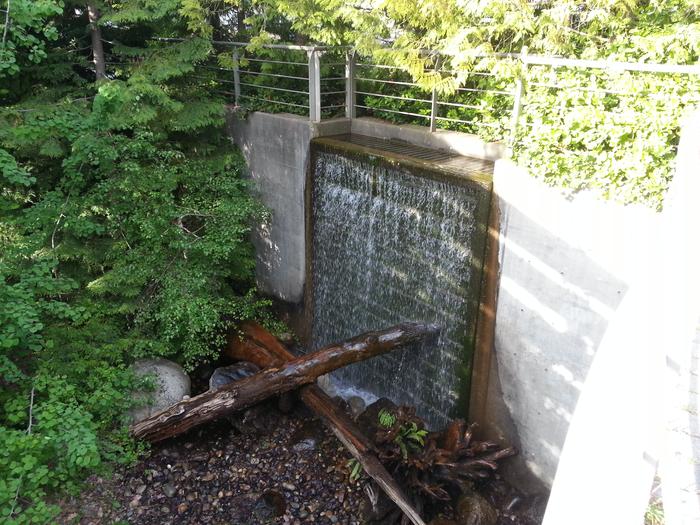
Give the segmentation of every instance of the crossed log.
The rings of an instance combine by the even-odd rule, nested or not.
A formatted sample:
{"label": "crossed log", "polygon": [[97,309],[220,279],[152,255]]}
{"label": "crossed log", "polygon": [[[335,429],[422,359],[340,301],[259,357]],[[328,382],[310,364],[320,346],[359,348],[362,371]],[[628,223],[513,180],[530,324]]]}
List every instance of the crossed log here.
{"label": "crossed log", "polygon": [[270,334],[257,325],[249,323],[243,326],[244,339],[234,334],[224,354],[233,359],[250,361],[265,369],[255,375],[227,384],[222,387],[179,402],[131,426],[130,431],[135,438],[155,442],[182,434],[194,427],[214,420],[232,412],[242,410],[266,399],[301,387],[300,395],[305,404],[321,418],[378,484],[415,525],[426,525],[399,486],[377,458],[374,447],[344,412],[314,383],[317,377],[347,365],[371,358],[420,340],[437,330],[436,326],[417,323],[404,323],[384,330],[366,333],[343,343],[328,346],[316,352],[296,358]]}
{"label": "crossed log", "polygon": [[215,420],[229,413],[245,409],[267,398],[301,387],[300,396],[304,403],[324,421],[360,464],[415,525],[426,525],[399,486],[377,458],[374,447],[353,422],[315,383],[317,377],[341,367],[377,356],[419,340],[438,329],[434,326],[417,323],[405,323],[380,331],[367,333],[343,343],[328,346],[316,352],[296,358],[271,334],[258,325],[247,323],[242,328],[245,339],[233,334],[224,353],[231,359],[251,361],[265,370],[254,375],[180,402],[131,426],[130,431],[135,438],[155,442],[179,435],[198,425]]}
{"label": "crossed log", "polygon": [[[426,525],[401,488],[377,457],[375,445],[362,432],[347,414],[315,383],[302,387],[299,391],[300,397],[307,407],[320,417],[351,454],[362,466],[366,474],[371,477],[415,525]],[[242,360],[252,362],[261,368],[275,367],[296,358],[273,335],[256,323],[248,322],[239,326],[242,336],[232,334],[224,354],[232,360]]]}

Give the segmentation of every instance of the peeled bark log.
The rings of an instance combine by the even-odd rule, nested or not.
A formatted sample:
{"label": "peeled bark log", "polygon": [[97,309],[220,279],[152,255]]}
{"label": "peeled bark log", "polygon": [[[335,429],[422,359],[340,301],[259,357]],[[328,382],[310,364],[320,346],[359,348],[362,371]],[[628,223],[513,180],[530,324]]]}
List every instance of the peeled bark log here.
{"label": "peeled bark log", "polygon": [[[375,447],[356,425],[321,388],[314,384],[300,388],[300,396],[305,405],[321,418],[351,454],[362,466],[366,474],[371,477],[415,525],[425,525],[425,523],[403,492],[401,488],[377,457]],[[262,327],[254,323],[244,323],[240,328],[243,335],[234,334],[230,337],[228,345],[223,354],[231,359],[249,361],[262,368],[278,366],[286,361],[292,361],[294,357],[275,337]]]}
{"label": "peeled bark log", "polygon": [[297,358],[279,367],[270,368],[252,376],[180,402],[130,427],[131,434],[136,438],[155,442],[181,434],[198,425],[215,420],[229,413],[244,409],[272,396],[295,389],[315,381],[318,376],[328,373],[338,368],[377,356],[418,340],[434,330],[432,326],[416,323],[404,323],[382,331],[366,333],[342,344],[331,345],[314,353]]}

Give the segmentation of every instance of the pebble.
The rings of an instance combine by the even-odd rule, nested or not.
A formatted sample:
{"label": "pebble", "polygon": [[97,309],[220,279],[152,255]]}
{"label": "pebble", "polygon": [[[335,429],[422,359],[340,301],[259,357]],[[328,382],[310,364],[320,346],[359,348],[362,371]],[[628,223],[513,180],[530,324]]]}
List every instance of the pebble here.
{"label": "pebble", "polygon": [[316,449],[317,444],[315,439],[311,438],[305,438],[292,446],[292,449],[297,452],[307,451],[311,451]]}
{"label": "pebble", "polygon": [[242,434],[227,422],[212,425],[170,441],[166,448],[153,447],[151,454],[129,469],[118,470],[118,476],[105,480],[104,484],[90,483],[79,507],[66,509],[66,513],[85,514],[92,500],[95,517],[100,506],[105,510],[100,523],[126,522],[135,525],[149,525],[161,523],[263,524],[251,514],[256,501],[263,495],[278,491],[284,501],[285,510],[273,523],[292,525],[352,525],[357,523],[362,492],[353,493],[347,490],[347,473],[344,466],[351,457],[331,433],[317,420],[292,412],[289,416],[278,413],[265,431]]}

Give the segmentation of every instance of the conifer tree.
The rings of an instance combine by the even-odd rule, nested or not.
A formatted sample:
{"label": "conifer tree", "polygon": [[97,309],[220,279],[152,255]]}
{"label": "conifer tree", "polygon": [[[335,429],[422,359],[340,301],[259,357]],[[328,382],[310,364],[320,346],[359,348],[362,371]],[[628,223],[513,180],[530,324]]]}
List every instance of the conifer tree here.
{"label": "conifer tree", "polygon": [[[224,100],[213,93],[196,65],[216,58],[211,41],[218,2],[65,2],[12,0],[2,46],[0,134],[0,304],[0,450],[0,520],[9,523],[47,522],[58,509],[45,504],[45,496],[71,487],[106,458],[126,459],[131,446],[121,430],[133,382],[128,366],[139,357],[166,356],[190,368],[215,354],[229,325],[237,319],[262,316],[267,303],[257,298],[252,283],[253,259],[248,236],[252,223],[265,213],[251,197],[240,154],[232,148],[224,132]],[[177,37],[179,41],[162,41],[158,37]]]}

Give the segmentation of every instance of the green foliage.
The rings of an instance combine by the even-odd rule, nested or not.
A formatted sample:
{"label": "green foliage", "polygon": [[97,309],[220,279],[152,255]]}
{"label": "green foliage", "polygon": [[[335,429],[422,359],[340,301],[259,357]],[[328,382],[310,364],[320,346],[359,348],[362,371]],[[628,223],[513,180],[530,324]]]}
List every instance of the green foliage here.
{"label": "green foliage", "polygon": [[645,512],[644,525],[665,525],[665,518],[663,506],[661,501],[657,500],[649,504]]}
{"label": "green foliage", "polygon": [[404,460],[407,460],[410,451],[418,451],[426,444],[424,439],[428,432],[423,429],[419,429],[415,422],[411,422],[401,426],[397,435],[394,439],[394,441],[400,448]]}
{"label": "green foliage", "polygon": [[[251,46],[239,60],[259,73],[270,72],[246,53],[262,52],[267,58],[300,62],[283,66],[281,73],[305,78],[305,54],[263,50],[260,44],[274,40],[354,45],[375,63],[396,66],[395,79],[417,80],[419,86],[400,93],[385,85],[379,93],[399,98],[360,97],[364,105],[427,115],[425,100],[434,88],[445,100],[469,105],[466,109],[442,105],[440,117],[471,121],[467,126],[445,119],[443,126],[475,132],[488,140],[504,138],[509,122],[510,100],[492,91],[508,91],[521,72],[515,60],[495,60],[493,52],[519,52],[525,44],[534,52],[585,58],[694,63],[700,51],[698,0],[602,2],[474,2],[395,0],[366,5],[329,0],[323,2],[176,0],[124,0],[93,3],[103,16],[98,24],[106,52],[107,78],[95,83],[86,4],[56,0],[4,0],[0,14],[0,312],[0,514],[3,523],[51,523],[57,509],[48,503],[59,489],[75,490],[83,477],[111,461],[129,461],[137,451],[124,432],[123,415],[131,404],[129,391],[140,386],[128,369],[135,358],[165,355],[191,368],[220,348],[225,332],[240,318],[270,319],[252,284],[253,256],[248,238],[251,224],[266,215],[251,196],[243,175],[243,159],[223,138],[223,101],[231,94],[221,87],[232,61],[230,50],[214,49],[212,39],[248,39]],[[514,152],[517,160],[550,182],[576,190],[590,187],[614,198],[658,207],[670,176],[680,114],[695,101],[698,86],[680,77],[532,69],[525,79],[528,93]],[[305,95],[282,90],[306,90],[297,79],[249,75],[246,82],[266,87],[250,109],[274,103],[277,110],[306,112],[289,104],[309,104]],[[425,430],[392,414],[379,414],[389,449],[405,461],[424,444]],[[342,66],[323,65],[323,78],[342,76]],[[342,79],[324,84],[324,91],[342,90]],[[400,120],[395,113],[377,111],[377,115]],[[324,97],[323,106],[333,106],[338,100]],[[342,61],[328,51],[326,63]],[[360,475],[360,465],[352,465],[352,477]],[[474,91],[454,91],[459,84]]]}
{"label": "green foliage", "polygon": [[[83,477],[116,461],[132,461],[138,449],[125,432],[125,415],[132,404],[130,392],[145,385],[131,374],[129,365],[140,357],[167,356],[190,368],[214,355],[232,323],[247,318],[269,319],[268,302],[257,298],[252,281],[254,265],[249,235],[253,222],[264,219],[266,213],[252,197],[243,175],[244,159],[225,139],[222,101],[193,76],[196,65],[213,57],[208,3],[158,3],[130,0],[101,5],[109,67],[107,80],[96,84],[88,66],[90,53],[85,6],[58,10],[42,25],[58,30],[40,63],[16,46],[19,67],[0,95],[0,297],[0,495],[0,520],[4,523],[51,523],[58,509],[49,503],[63,490],[75,491]],[[183,42],[156,42],[150,36],[186,35]],[[21,19],[15,18],[10,33],[16,43]]]}
{"label": "green foliage", "polygon": [[7,0],[0,4],[3,9],[0,20],[0,79],[17,74],[23,65],[40,63],[47,55],[47,42],[56,40],[58,36],[58,31],[51,18],[61,13],[63,6],[63,2],[54,0]]}
{"label": "green foliage", "polygon": [[[293,30],[321,43],[353,45],[366,60],[397,70],[362,68],[362,77],[418,82],[418,88],[359,81],[358,91],[375,92],[385,96],[358,95],[358,105],[369,107],[369,113],[394,122],[427,124],[433,87],[447,104],[438,105],[439,127],[475,133],[487,140],[510,140],[513,81],[523,74],[518,62],[495,54],[519,52],[527,45],[531,54],[561,55],[574,58],[681,64],[695,64],[700,56],[700,3],[696,0],[631,0],[623,2],[574,1],[554,2],[475,2],[395,0],[360,6],[336,0],[319,3],[267,0],[259,2],[265,8],[251,19],[262,28],[273,12],[288,18]],[[571,191],[590,189],[607,198],[659,208],[672,174],[681,116],[699,103],[697,77],[530,67],[526,77],[526,97],[515,144],[514,159],[536,176]],[[564,89],[551,89],[541,84],[558,85]],[[591,88],[606,90],[614,93],[595,93]],[[466,104],[466,109],[448,104]],[[459,85],[468,91],[455,91]]]}
{"label": "green foliage", "polygon": [[530,70],[529,84],[515,143],[514,157],[520,163],[553,184],[575,191],[584,189],[593,190],[607,198],[611,198],[627,203],[639,203],[655,208],[661,208],[664,195],[672,176],[682,117],[698,100],[698,79],[672,75],[657,75],[630,72],[626,73],[540,68]]}
{"label": "green foliage", "polygon": [[379,424],[382,428],[395,430],[392,442],[398,447],[405,462],[408,458],[409,452],[419,450],[426,444],[424,439],[428,432],[424,429],[420,429],[415,421],[411,421],[399,422],[397,427],[398,419],[396,415],[385,409],[381,409],[378,415]]}
{"label": "green foliage", "polygon": [[346,465],[350,471],[349,478],[351,482],[357,481],[361,476],[364,471],[362,465],[358,460],[353,458],[348,461]]}
{"label": "green foliage", "polygon": [[378,415],[379,423],[382,427],[388,428],[393,426],[396,422],[396,416],[386,409],[381,409]]}
{"label": "green foliage", "polygon": [[[396,415],[387,409],[381,409],[378,414],[379,429],[373,437],[378,446],[380,459],[398,462],[397,467],[411,465],[411,454],[420,451],[425,445],[425,438],[428,434],[428,431],[420,427],[413,416],[413,412],[405,410],[408,407],[401,407]],[[355,459],[351,459],[347,463],[350,481],[356,481],[361,477],[364,471],[360,462]]]}

